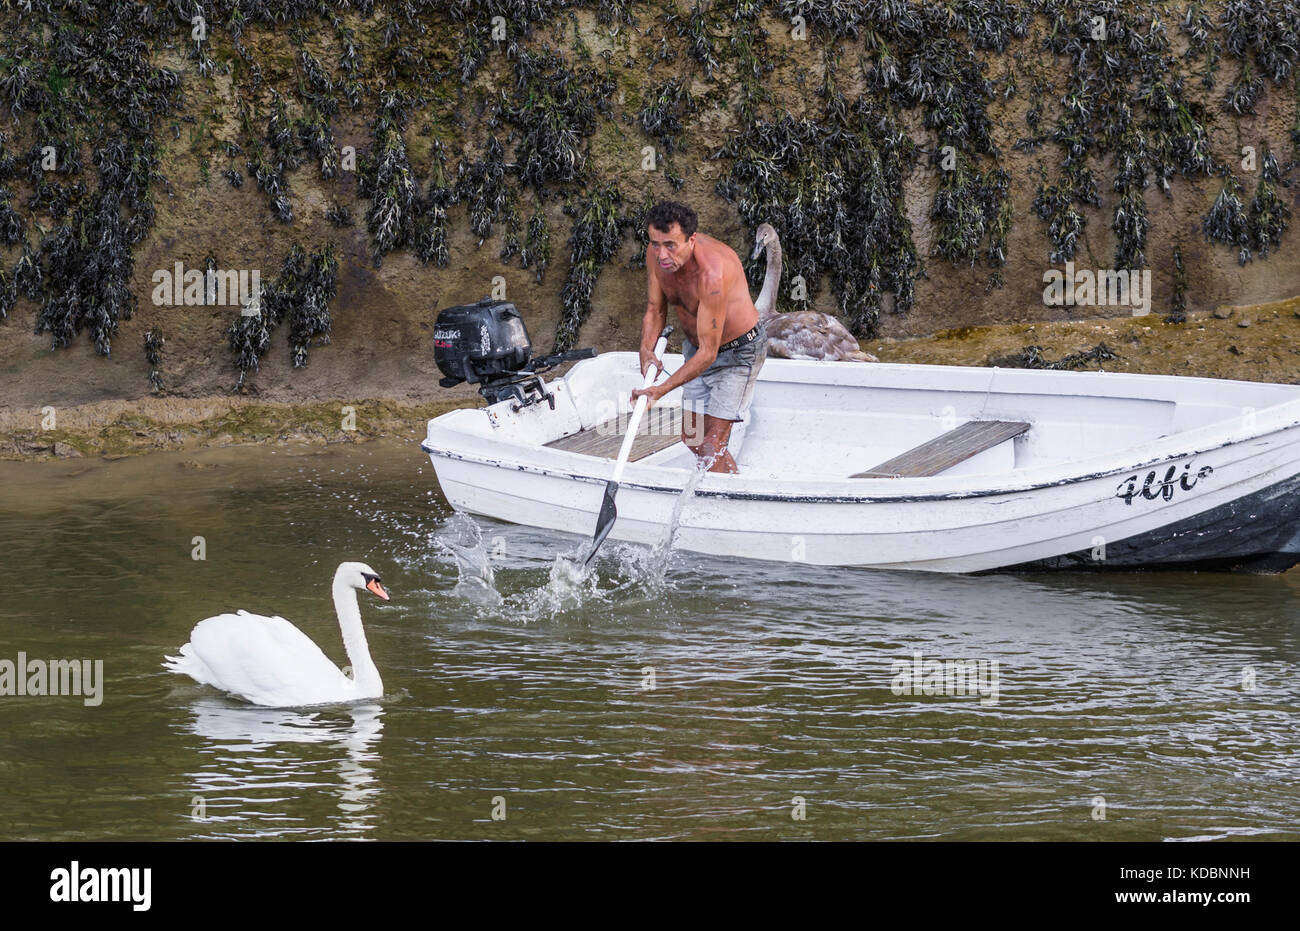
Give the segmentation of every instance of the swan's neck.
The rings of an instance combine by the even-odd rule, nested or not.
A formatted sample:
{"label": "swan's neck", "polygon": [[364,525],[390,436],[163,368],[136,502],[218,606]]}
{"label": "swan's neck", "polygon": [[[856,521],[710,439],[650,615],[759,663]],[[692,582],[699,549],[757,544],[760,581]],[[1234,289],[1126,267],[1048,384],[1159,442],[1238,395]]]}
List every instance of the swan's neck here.
{"label": "swan's neck", "polygon": [[359,692],[371,695],[382,694],[382,683],[378,670],[371,657],[361,619],[356,589],[337,579],[333,585],[333,598],[340,625],[346,653],[353,671],[353,680]]}
{"label": "swan's neck", "polygon": [[773,241],[768,243],[765,249],[766,263],[766,272],[760,293],[755,302],[755,306],[759,313],[760,321],[765,322],[776,314],[776,299],[782,268],[782,260],[781,247],[779,241]]}

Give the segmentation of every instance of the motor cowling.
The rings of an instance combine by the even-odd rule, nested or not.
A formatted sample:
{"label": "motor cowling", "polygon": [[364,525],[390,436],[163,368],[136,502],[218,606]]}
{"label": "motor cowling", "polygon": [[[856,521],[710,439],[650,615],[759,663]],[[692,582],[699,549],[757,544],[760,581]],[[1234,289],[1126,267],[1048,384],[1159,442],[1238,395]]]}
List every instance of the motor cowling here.
{"label": "motor cowling", "polygon": [[485,299],[476,303],[446,308],[439,312],[435,322],[434,343],[435,362],[445,377],[440,380],[442,387],[452,387],[463,382],[481,383],[509,376],[524,370],[532,359],[532,347],[522,316],[513,303],[501,300]]}

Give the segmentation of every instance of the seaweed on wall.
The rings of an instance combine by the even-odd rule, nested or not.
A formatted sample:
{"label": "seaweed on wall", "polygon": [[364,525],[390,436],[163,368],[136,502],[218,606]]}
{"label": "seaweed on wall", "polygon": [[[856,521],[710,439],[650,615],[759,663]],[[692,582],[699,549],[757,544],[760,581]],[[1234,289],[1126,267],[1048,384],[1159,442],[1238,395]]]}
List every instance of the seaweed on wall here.
{"label": "seaweed on wall", "polygon": [[1241,184],[1234,174],[1228,173],[1223,185],[1210,210],[1203,220],[1203,231],[1207,241],[1216,242],[1234,247],[1238,250],[1239,264],[1243,265],[1250,260],[1250,241],[1246,213],[1241,198]]}
{"label": "seaweed on wall", "polygon": [[526,238],[520,254],[521,267],[534,269],[535,282],[541,282],[550,261],[550,227],[545,213],[540,204],[530,217],[528,222]]}
{"label": "seaweed on wall", "polygon": [[[97,353],[110,355],[112,338],[121,319],[130,319],[138,299],[128,285],[134,262],[130,247],[146,234],[149,205],[146,191],[154,173],[154,160],[118,140],[95,150],[94,160],[100,174],[95,203],[77,208],[70,222],[56,227],[41,243],[42,278],[60,283],[55,293],[44,293],[34,331],[51,335],[53,349],[66,346],[84,329],[90,331]],[[121,210],[125,206],[133,207],[142,222],[133,224],[124,219]]]}
{"label": "seaweed on wall", "polygon": [[18,292],[15,280],[4,268],[0,266],[0,322],[5,321],[16,304]]}
{"label": "seaweed on wall", "polygon": [[255,142],[246,164],[247,169],[257,182],[258,186],[268,197],[273,215],[282,223],[292,223],[293,209],[285,173],[301,165],[301,151],[303,144],[288,114],[284,101],[276,91],[272,90],[272,103],[263,140]]}
{"label": "seaweed on wall", "polygon": [[[137,300],[129,285],[134,265],[133,246],[143,240],[155,218],[150,186],[161,178],[154,135],[179,96],[180,75],[151,64],[150,42],[142,38],[130,6],[88,1],[54,10],[49,4],[34,4],[15,24],[0,55],[0,100],[12,119],[23,113],[33,114],[34,141],[18,156],[0,156],[3,171],[31,187],[26,218],[4,217],[6,244],[23,243],[12,281],[18,293],[38,303],[35,332],[49,334],[54,348],[69,345],[83,329],[90,332],[97,352],[107,356],[120,321],[130,318]],[[38,228],[39,248],[34,250],[25,237],[38,210],[57,222],[52,229]],[[93,191],[82,178],[85,155],[96,170]]]}
{"label": "seaweed on wall", "polygon": [[[914,279],[921,273],[903,198],[903,180],[910,171],[915,148],[883,104],[864,94],[849,109],[837,93],[827,101],[828,120],[783,117],[773,121],[759,120],[715,155],[732,160],[726,176],[717,184],[717,193],[732,203],[752,230],[765,221],[774,225],[782,239],[788,281],[799,277],[805,284],[805,299],[794,301],[789,287],[782,287],[778,307],[805,309],[816,296],[822,276],[828,276],[840,310],[857,336],[875,335],[884,294],[893,293],[896,311],[905,311],[912,302]],[[751,269],[751,286],[762,275],[757,266]]]}
{"label": "seaweed on wall", "polygon": [[455,187],[448,179],[443,147],[440,141],[435,140],[432,149],[432,169],[429,183],[419,207],[419,212],[415,224],[415,252],[423,263],[432,263],[438,267],[446,267],[449,263],[447,238],[448,228],[448,208],[458,200]]}
{"label": "seaweed on wall", "polygon": [[1276,251],[1289,224],[1291,211],[1285,200],[1278,193],[1277,186],[1281,179],[1281,171],[1275,156],[1267,149],[1261,160],[1260,177],[1246,221],[1246,231],[1250,248],[1262,257],[1266,257],[1271,251]]}
{"label": "seaweed on wall", "polygon": [[338,264],[333,245],[329,244],[306,258],[305,265],[296,283],[296,290],[290,301],[290,333],[289,342],[293,367],[300,368],[306,364],[308,349],[314,339],[316,345],[329,344],[332,323],[329,304],[337,292]]}
{"label": "seaweed on wall", "polygon": [[247,373],[257,371],[262,358],[270,348],[272,334],[283,323],[288,322],[290,359],[292,366],[297,369],[305,365],[310,344],[322,345],[329,343],[332,322],[328,305],[337,293],[338,263],[332,243],[310,254],[296,241],[283,261],[278,275],[251,298],[249,304],[225,331],[234,366],[240,373],[235,389],[243,388]]}
{"label": "seaweed on wall", "polygon": [[[436,273],[449,265],[448,244],[461,202],[476,239],[502,233],[498,255],[543,275],[550,261],[547,206],[566,197],[577,211],[630,172],[602,160],[625,139],[615,117],[647,134],[663,152],[668,183],[681,184],[671,160],[717,107],[734,126],[716,189],[747,225],[772,221],[785,239],[787,268],[808,284],[801,299],[782,288],[781,309],[805,308],[826,286],[859,336],[875,333],[884,309],[907,310],[921,266],[901,197],[920,148],[930,157],[952,145],[957,168],[942,175],[929,212],[935,235],[931,261],[986,267],[990,286],[999,285],[1013,216],[1005,164],[994,142],[990,105],[1029,86],[1028,149],[1042,149],[1045,167],[1033,201],[1053,263],[1076,256],[1100,207],[1108,214],[1092,231],[1114,239],[1114,262],[1123,268],[1147,265],[1158,194],[1173,196],[1176,180],[1224,174],[1210,150],[1208,126],[1275,106],[1275,91],[1297,81],[1300,4],[1291,0],[1235,0],[1177,5],[1066,0],[678,0],[664,7],[576,0],[354,0],[350,3],[217,0],[205,7],[211,37],[194,42],[187,6],[81,0],[67,4],[36,2],[0,10],[0,112],[20,138],[0,141],[0,247],[22,247],[0,297],[0,313],[11,314],[19,294],[36,301],[36,326],[61,347],[85,330],[106,354],[119,321],[130,318],[133,249],[151,229],[160,156],[181,134],[180,93],[227,71],[245,128],[222,175],[237,189],[247,168],[282,223],[296,219],[287,174],[309,158],[325,180],[342,179],[325,218],[342,226],[364,208],[376,264],[394,249],[409,248]],[[1204,221],[1205,234],[1246,261],[1278,253],[1289,227],[1288,182],[1300,158],[1300,122],[1284,164],[1268,153],[1253,191],[1229,176]],[[808,26],[810,54],[822,54],[821,88],[802,112],[770,71],[790,63],[788,43],[766,47],[764,27],[784,27],[797,14]],[[333,132],[341,107],[376,107],[372,150],[362,158],[354,205]],[[423,146],[404,137],[408,112],[430,110],[440,140],[482,140],[447,155],[435,140],[433,177],[422,196],[410,161],[423,167]],[[616,114],[611,64],[626,53],[627,71],[674,61],[677,71],[629,88],[631,102]],[[565,314],[582,319],[602,250],[592,247],[570,271]],[[531,33],[547,19],[575,37],[574,50],[554,48]],[[861,80],[838,80],[839,57],[861,52]],[[1016,54],[1047,50],[1051,68],[1026,71]],[[180,51],[179,71],[152,66],[168,45]],[[1095,15],[1106,19],[1105,38],[1092,37]],[[629,42],[634,9],[645,28]],[[1000,61],[1004,77],[990,81],[988,67]],[[51,170],[43,153],[47,144],[59,155]]]}
{"label": "seaweed on wall", "polygon": [[151,327],[146,331],[143,342],[143,349],[146,361],[150,367],[149,380],[152,390],[156,393],[162,391],[164,387],[160,371],[161,359],[161,351],[165,341],[161,330],[156,327]]}
{"label": "seaweed on wall", "polygon": [[591,68],[570,69],[559,52],[548,48],[535,53],[521,49],[515,61],[513,90],[508,96],[503,91],[500,103],[501,113],[519,132],[514,157],[519,180],[535,189],[539,198],[545,198],[548,185],[567,185],[577,180],[585,170],[587,158],[583,142],[595,132],[600,117],[609,115],[614,82]]}
{"label": "seaweed on wall", "polygon": [[367,227],[372,237],[372,256],[376,268],[381,267],[386,254],[411,242],[415,232],[418,190],[408,157],[404,134],[408,116],[409,103],[400,93],[390,91],[383,94],[373,125],[375,145],[373,153],[363,163],[358,180],[359,194],[372,200],[366,216]]}
{"label": "seaweed on wall", "polygon": [[1164,318],[1165,323],[1181,324],[1187,322],[1187,302],[1188,280],[1182,257],[1181,247],[1175,246],[1172,251],[1173,277],[1173,285],[1171,293],[1169,314]]}
{"label": "seaweed on wall", "polygon": [[625,221],[619,212],[624,199],[614,184],[600,186],[583,198],[567,203],[563,211],[574,219],[573,230],[568,241],[571,251],[569,272],[561,292],[562,307],[555,340],[555,351],[567,351],[576,344],[579,331],[589,312],[591,297],[601,268],[616,255],[621,245]]}
{"label": "seaweed on wall", "polygon": [[494,135],[490,139],[482,156],[472,162],[459,162],[455,187],[455,199],[465,204],[471,232],[478,237],[479,248],[492,235],[493,227],[502,217],[508,204],[509,194],[505,176],[504,150],[498,138]]}

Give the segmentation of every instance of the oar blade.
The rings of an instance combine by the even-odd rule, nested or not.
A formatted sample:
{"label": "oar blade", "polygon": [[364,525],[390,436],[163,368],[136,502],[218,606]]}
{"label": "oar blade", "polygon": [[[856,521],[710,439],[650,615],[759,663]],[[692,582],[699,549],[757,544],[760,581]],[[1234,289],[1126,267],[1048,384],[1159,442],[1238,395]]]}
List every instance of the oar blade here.
{"label": "oar blade", "polygon": [[612,481],[607,483],[600,511],[598,517],[592,545],[584,561],[584,565],[590,565],[600,547],[611,531],[617,516],[615,501],[618,488],[618,483]]}

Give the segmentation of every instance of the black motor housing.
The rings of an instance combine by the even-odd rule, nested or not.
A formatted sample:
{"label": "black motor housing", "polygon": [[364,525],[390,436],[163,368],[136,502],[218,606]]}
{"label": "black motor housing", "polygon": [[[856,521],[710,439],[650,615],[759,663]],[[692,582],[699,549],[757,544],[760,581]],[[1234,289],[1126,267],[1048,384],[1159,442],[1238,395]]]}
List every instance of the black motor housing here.
{"label": "black motor housing", "polygon": [[480,383],[510,376],[525,370],[532,358],[532,347],[522,316],[513,303],[502,300],[485,299],[475,303],[450,307],[440,311],[436,319],[434,337],[434,359],[445,377],[439,381],[443,387],[452,387],[463,382]]}

